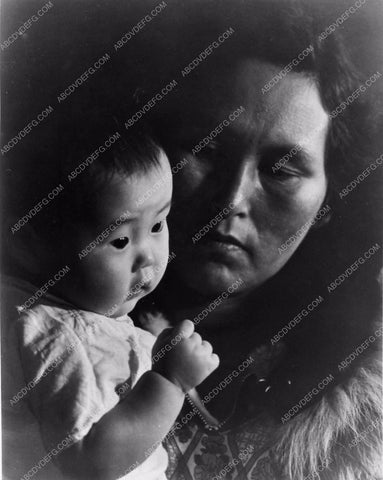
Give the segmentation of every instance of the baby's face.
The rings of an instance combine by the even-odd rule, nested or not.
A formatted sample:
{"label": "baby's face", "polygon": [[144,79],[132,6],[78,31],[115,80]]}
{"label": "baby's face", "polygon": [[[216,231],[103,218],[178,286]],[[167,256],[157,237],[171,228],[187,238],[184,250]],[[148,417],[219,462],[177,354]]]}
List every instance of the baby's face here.
{"label": "baby's face", "polygon": [[[117,317],[129,312],[133,309],[139,299],[151,292],[158,284],[165,271],[168,257],[168,230],[166,218],[169,212],[172,192],[172,174],[166,157],[162,152],[160,160],[160,166],[151,168],[145,173],[126,176],[115,174],[94,205],[97,220],[94,225],[84,228],[76,234],[76,239],[70,247],[72,251],[75,246],[77,260],[73,262],[71,279],[62,284],[62,292],[67,299],[77,307],[109,316]],[[97,245],[97,239],[103,231],[105,238]]]}

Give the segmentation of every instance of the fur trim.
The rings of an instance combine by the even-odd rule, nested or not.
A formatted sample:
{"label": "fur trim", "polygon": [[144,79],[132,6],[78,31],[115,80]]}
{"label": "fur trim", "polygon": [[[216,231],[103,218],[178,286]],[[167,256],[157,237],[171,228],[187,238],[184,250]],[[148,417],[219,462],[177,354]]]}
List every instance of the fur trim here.
{"label": "fur trim", "polygon": [[383,478],[382,463],[382,395],[381,360],[374,355],[364,361],[363,365],[356,369],[351,379],[344,383],[338,385],[315,405],[307,409],[280,428],[278,441],[272,450],[287,478],[294,480],[311,480],[315,479],[328,480],[377,480]]}

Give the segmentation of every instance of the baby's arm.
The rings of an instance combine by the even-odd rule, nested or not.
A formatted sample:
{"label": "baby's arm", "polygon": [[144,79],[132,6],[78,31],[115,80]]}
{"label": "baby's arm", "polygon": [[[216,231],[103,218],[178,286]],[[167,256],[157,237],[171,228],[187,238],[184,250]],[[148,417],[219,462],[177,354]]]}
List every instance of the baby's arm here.
{"label": "baby's arm", "polygon": [[180,334],[184,338],[170,350],[161,361],[156,363],[151,371],[145,373],[124,400],[105,415],[92,428],[88,435],[61,454],[59,460],[63,469],[74,478],[117,479],[132,470],[134,466],[144,461],[154,446],[159,445],[174,423],[183,405],[185,393],[199,384],[219,365],[218,357],[212,353],[212,346],[207,342],[203,342],[198,334],[194,333],[194,324],[187,320],[172,330],[163,332],[158,339],[153,349],[153,355],[165,345],[171,345],[170,340]]}

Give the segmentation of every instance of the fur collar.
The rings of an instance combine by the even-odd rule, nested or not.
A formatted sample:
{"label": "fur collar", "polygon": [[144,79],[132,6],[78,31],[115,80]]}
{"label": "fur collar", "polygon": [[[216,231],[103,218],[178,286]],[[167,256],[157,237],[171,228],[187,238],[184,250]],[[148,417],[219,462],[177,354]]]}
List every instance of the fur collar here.
{"label": "fur collar", "polygon": [[383,478],[381,439],[382,439],[382,384],[380,355],[374,353],[365,359],[363,363],[356,368],[353,375],[346,381],[337,385],[318,402],[282,426],[278,431],[272,453],[284,477],[293,480],[311,480],[315,479],[328,480],[377,480]]}

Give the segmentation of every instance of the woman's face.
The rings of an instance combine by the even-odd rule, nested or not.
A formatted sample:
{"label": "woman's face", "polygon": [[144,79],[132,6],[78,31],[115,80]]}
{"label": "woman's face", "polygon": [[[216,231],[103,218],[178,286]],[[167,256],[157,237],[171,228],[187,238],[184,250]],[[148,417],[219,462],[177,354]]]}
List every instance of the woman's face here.
{"label": "woman's face", "polygon": [[[194,290],[210,296],[217,296],[239,279],[243,279],[242,292],[260,285],[279,271],[287,262],[303,239],[305,232],[288,249],[283,247],[284,243],[315,217],[325,197],[327,184],[324,165],[325,145],[329,122],[329,118],[322,105],[318,90],[313,80],[303,74],[289,73],[267,92],[262,88],[280,71],[279,67],[254,60],[248,60],[222,71],[216,71],[205,77],[204,83],[191,76],[180,88],[180,98],[169,100],[165,127],[168,147],[174,169],[174,207],[170,220],[171,246],[177,256],[172,266],[178,278]],[[277,161],[290,152],[279,165]]]}

